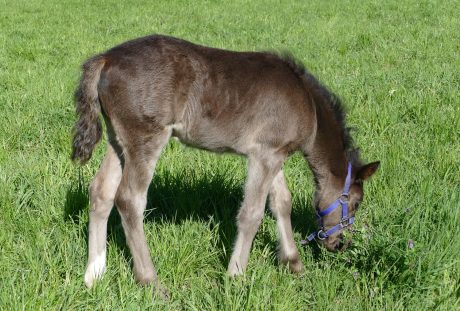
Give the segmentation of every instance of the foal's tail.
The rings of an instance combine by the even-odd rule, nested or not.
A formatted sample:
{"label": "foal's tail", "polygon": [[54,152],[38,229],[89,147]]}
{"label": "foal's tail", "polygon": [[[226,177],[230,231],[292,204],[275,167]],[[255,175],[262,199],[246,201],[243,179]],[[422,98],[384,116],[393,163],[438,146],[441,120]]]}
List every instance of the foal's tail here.
{"label": "foal's tail", "polygon": [[78,161],[83,165],[89,160],[96,145],[101,138],[102,132],[102,127],[99,115],[101,111],[97,87],[100,78],[100,74],[105,62],[103,56],[96,56],[85,62],[83,66],[83,72],[78,89],[75,94],[76,108],[76,112],[79,118],[74,127],[74,133],[71,158],[74,161]]}

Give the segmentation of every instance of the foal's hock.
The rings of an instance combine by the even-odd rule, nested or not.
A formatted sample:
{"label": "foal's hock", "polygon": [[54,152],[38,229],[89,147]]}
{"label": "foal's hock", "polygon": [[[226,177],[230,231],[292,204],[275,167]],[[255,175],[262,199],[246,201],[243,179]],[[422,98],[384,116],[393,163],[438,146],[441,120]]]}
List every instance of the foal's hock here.
{"label": "foal's hock", "polygon": [[[87,162],[102,134],[101,113],[106,123],[108,142],[106,155],[90,187],[89,249],[85,281],[88,287],[105,272],[107,219],[114,204],[120,213],[128,244],[133,257],[135,278],[141,283],[153,282],[161,289],[150,255],[143,228],[143,215],[146,205],[147,192],[160,153],[172,135],[185,144],[216,152],[233,152],[247,157],[249,165],[244,197],[237,217],[238,231],[228,270],[229,275],[241,274],[247,266],[251,245],[263,217],[266,198],[270,198],[270,207],[277,220],[280,244],[280,261],[288,265],[293,272],[301,272],[303,267],[293,236],[291,221],[291,199],[282,168],[287,157],[298,149],[302,152],[314,173],[316,188],[314,203],[321,220],[319,231],[309,238],[317,238],[329,251],[342,248],[344,228],[352,225],[356,208],[363,198],[363,182],[377,170],[379,163],[362,164],[345,125],[344,115],[340,101],[290,56],[281,56],[270,53],[234,52],[199,46],[186,41],[164,36],[150,36],[126,42],[88,60],[83,66],[83,74],[76,95],[76,109],[79,116],[74,133],[72,159]],[[342,209],[329,207],[340,199]]]}

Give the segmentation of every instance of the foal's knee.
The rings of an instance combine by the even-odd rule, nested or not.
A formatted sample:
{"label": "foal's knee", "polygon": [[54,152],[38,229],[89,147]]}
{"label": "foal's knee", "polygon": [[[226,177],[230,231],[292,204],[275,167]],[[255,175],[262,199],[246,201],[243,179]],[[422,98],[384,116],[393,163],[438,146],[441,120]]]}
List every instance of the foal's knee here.
{"label": "foal's knee", "polygon": [[264,213],[264,209],[252,209],[242,208],[239,213],[237,219],[239,227],[243,229],[244,230],[252,230],[250,229],[255,228],[257,229],[263,217]]}
{"label": "foal's knee", "polygon": [[292,202],[291,195],[288,191],[286,192],[280,191],[274,192],[270,192],[270,207],[273,213],[277,216],[286,217],[290,217],[292,208]]}

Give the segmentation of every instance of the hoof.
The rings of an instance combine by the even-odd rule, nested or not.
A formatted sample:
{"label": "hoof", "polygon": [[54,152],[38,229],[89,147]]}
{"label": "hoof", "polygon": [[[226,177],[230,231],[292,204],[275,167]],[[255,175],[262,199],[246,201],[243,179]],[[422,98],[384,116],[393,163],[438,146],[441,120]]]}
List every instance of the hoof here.
{"label": "hoof", "polygon": [[155,287],[154,288],[153,294],[159,297],[164,300],[169,300],[170,298],[170,293],[168,289],[164,286],[162,284],[158,279],[158,278],[155,272],[149,273],[142,273],[142,274],[135,271],[135,278],[138,284],[147,286],[151,284]]}
{"label": "hoof", "polygon": [[153,269],[149,271],[150,270],[138,270],[134,267],[133,271],[135,279],[138,284],[143,285],[155,284],[159,281],[158,280],[156,272]]}
{"label": "hoof", "polygon": [[88,264],[85,274],[84,279],[85,283],[88,288],[90,288],[94,285],[95,281],[101,278],[105,271],[106,264],[105,261],[105,253],[104,253],[100,255],[96,257],[96,258],[93,262],[89,263]]}
{"label": "hoof", "polygon": [[299,274],[303,272],[304,271],[304,267],[303,264],[300,259],[300,255],[298,253],[293,256],[286,257],[282,257],[280,260],[283,264],[287,265],[289,269],[292,273]]}
{"label": "hoof", "polygon": [[302,273],[304,271],[304,267],[302,262],[301,262],[299,258],[295,259],[297,260],[288,261],[287,265],[288,265],[289,270],[293,273],[298,274]]}
{"label": "hoof", "polygon": [[227,273],[230,277],[236,277],[242,275],[243,275],[244,271],[241,269],[237,263],[230,263],[228,268]]}

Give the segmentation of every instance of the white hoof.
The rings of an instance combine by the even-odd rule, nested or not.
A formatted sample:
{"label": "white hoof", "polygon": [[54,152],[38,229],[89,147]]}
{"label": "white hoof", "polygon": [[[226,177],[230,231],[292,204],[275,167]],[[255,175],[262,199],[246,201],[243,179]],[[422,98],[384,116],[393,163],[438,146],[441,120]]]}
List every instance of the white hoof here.
{"label": "white hoof", "polygon": [[89,263],[88,263],[84,278],[86,286],[90,289],[93,285],[95,280],[100,279],[105,271],[106,265],[106,255],[104,251],[102,254],[97,256],[95,260]]}
{"label": "white hoof", "polygon": [[243,274],[245,272],[240,268],[241,264],[240,266],[237,262],[230,262],[227,272],[231,277],[235,277]]}

